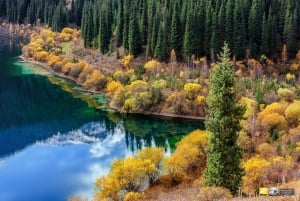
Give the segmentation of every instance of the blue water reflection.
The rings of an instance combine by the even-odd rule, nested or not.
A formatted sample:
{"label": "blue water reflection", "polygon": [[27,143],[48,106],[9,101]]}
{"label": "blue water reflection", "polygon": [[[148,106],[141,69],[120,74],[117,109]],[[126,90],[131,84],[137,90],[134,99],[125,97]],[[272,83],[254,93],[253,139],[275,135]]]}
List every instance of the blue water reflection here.
{"label": "blue water reflection", "polygon": [[199,122],[176,119],[160,118],[148,116],[132,115],[124,116],[104,109],[105,103],[103,96],[81,92],[73,83],[55,77],[35,66],[18,62],[16,57],[20,52],[18,40],[6,40],[0,37],[0,201],[62,201],[73,195],[90,197],[94,194],[93,189],[94,181],[99,177],[107,173],[112,163],[115,159],[131,155],[144,146],[163,146],[168,153],[185,134],[197,128],[203,128],[203,124]]}

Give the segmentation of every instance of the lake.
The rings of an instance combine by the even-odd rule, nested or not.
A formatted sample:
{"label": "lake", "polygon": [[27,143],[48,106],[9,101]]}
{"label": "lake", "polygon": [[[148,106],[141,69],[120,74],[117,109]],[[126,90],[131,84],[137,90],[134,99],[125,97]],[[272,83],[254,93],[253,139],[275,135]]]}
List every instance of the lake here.
{"label": "lake", "polygon": [[84,92],[77,86],[71,82],[52,75],[38,66],[20,62],[17,57],[20,53],[20,40],[0,37],[0,201],[61,201],[66,200],[71,196],[78,195],[89,198],[95,193],[93,185],[96,178],[106,174],[109,170],[111,163],[116,159],[135,154],[137,150],[147,146],[164,146],[168,155],[174,148],[176,143],[186,134],[198,128],[203,128],[203,122],[197,121],[138,115],[122,115],[106,108],[106,99],[101,95],[95,95]]}

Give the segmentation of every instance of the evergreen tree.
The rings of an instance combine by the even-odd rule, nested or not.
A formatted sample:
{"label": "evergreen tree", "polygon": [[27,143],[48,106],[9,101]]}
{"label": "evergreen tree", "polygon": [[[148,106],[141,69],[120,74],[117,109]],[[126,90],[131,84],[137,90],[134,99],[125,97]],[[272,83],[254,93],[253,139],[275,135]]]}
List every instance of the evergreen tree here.
{"label": "evergreen tree", "polygon": [[217,14],[215,13],[213,14],[212,25],[212,29],[210,41],[211,57],[212,62],[214,62],[214,60],[215,56],[219,49],[218,33],[217,24]]}
{"label": "evergreen tree", "polygon": [[208,151],[207,166],[205,172],[205,183],[210,186],[221,186],[229,189],[234,194],[236,194],[241,182],[241,178],[243,174],[243,170],[240,163],[241,163],[242,156],[241,151],[237,144],[238,134],[241,128],[240,123],[245,110],[243,106],[236,104],[237,95],[235,90],[236,84],[235,76],[230,63],[230,51],[226,43],[216,65],[210,77],[210,90],[207,99],[208,108],[207,113],[207,117],[205,121],[206,129],[211,133],[209,150]]}
{"label": "evergreen tree", "polygon": [[293,16],[291,13],[287,22],[287,37],[286,42],[288,55],[291,59],[296,53],[296,47],[297,49],[296,42],[296,34],[295,30],[297,26],[295,17],[296,19],[296,14],[295,12]]}
{"label": "evergreen tree", "polygon": [[234,33],[233,50],[233,54],[239,59],[243,58],[245,56],[245,52],[246,34],[245,36],[246,31],[245,24],[244,13],[242,8],[241,5],[238,0],[235,1],[234,16]]}
{"label": "evergreen tree", "polygon": [[132,6],[131,15],[130,14],[129,32],[128,37],[129,49],[129,53],[135,56],[137,56],[140,52],[141,54],[142,46],[141,37],[139,25],[138,18],[135,12],[136,6]]}
{"label": "evergreen tree", "polygon": [[130,15],[130,4],[129,0],[124,0],[123,11],[124,18],[123,25],[124,25],[123,28],[123,44],[125,51],[129,49],[129,31]]}
{"label": "evergreen tree", "polygon": [[116,36],[117,46],[120,46],[122,44],[123,40],[123,28],[124,24],[123,26],[124,21],[123,16],[123,0],[118,0],[118,6],[117,23],[117,29]]}
{"label": "evergreen tree", "polygon": [[[213,15],[212,1],[207,1],[209,2],[206,7],[205,12],[206,12],[205,23],[205,45],[206,55],[208,55],[210,53],[212,32],[214,31],[214,35],[215,34],[216,34],[215,30],[213,30],[212,25],[213,27],[213,17],[217,17]],[[216,28],[215,26],[214,28]],[[215,42],[215,39],[214,40]]]}
{"label": "evergreen tree", "polygon": [[182,42],[182,34],[180,22],[180,17],[178,12],[179,8],[178,3],[176,2],[172,12],[171,30],[170,37],[170,46],[172,50],[173,48],[177,55],[177,58],[181,58]]}
{"label": "evergreen tree", "polygon": [[228,2],[227,0],[226,9],[225,26],[225,40],[228,44],[230,49],[231,48],[233,47],[234,31],[233,25],[234,23],[233,18],[233,13],[234,6],[233,1],[229,0]]}
{"label": "evergreen tree", "polygon": [[264,13],[263,2],[260,0],[253,0],[249,16],[248,27],[249,25],[248,31],[249,29],[249,34],[250,46],[253,54],[257,56],[258,55],[260,54],[261,37],[262,27],[261,23],[263,19],[263,11]]}
{"label": "evergreen tree", "polygon": [[[187,13],[187,17],[185,26],[184,41],[184,56],[187,60],[188,59],[194,54],[196,55],[199,54],[199,45],[196,33],[197,27],[197,22],[195,21],[196,19],[194,11],[191,9],[188,10],[191,12]],[[193,7],[193,4],[190,4],[188,8]],[[209,40],[208,43],[210,42]]]}
{"label": "evergreen tree", "polygon": [[220,44],[223,44],[225,40],[225,21],[226,15],[225,10],[226,12],[225,7],[226,9],[225,4],[224,2],[226,1],[222,1],[221,6],[219,10],[218,17],[218,26],[219,38]]}
{"label": "evergreen tree", "polygon": [[166,46],[164,34],[165,33],[164,31],[163,24],[161,23],[159,28],[158,37],[158,38],[155,50],[155,54],[154,56],[161,61],[167,61],[168,56],[166,50]]}

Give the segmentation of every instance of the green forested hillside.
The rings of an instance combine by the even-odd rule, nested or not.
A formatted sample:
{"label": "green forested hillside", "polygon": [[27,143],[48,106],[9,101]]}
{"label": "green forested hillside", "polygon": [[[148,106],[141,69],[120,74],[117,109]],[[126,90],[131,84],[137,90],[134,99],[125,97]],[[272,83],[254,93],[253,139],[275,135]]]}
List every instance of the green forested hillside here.
{"label": "green forested hillside", "polygon": [[129,53],[137,55],[144,50],[148,57],[154,57],[160,60],[167,60],[173,48],[179,58],[186,59],[192,56],[209,56],[213,61],[223,42],[227,41],[232,52],[238,59],[243,58],[259,57],[263,54],[274,59],[280,55],[283,44],[287,45],[288,57],[293,58],[299,47],[300,33],[300,2],[296,0],[77,0],[67,4],[65,0],[0,0],[0,15],[14,22],[23,22],[34,23],[37,19],[51,26],[56,30],[61,30],[68,22],[81,27],[85,45],[99,48],[102,53],[109,52],[110,43],[115,46],[124,46]]}

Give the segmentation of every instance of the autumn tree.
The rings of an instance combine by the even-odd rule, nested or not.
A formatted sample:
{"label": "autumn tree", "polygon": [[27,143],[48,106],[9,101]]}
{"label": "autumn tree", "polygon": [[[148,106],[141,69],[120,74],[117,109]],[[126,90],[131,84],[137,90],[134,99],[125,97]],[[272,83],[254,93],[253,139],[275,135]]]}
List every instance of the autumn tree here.
{"label": "autumn tree", "polygon": [[160,164],[163,157],[163,149],[159,148],[145,148],[147,149],[139,151],[136,157],[128,157],[122,160],[117,160],[112,164],[111,169],[107,176],[102,177],[96,180],[95,185],[97,189],[99,189],[95,196],[95,200],[123,200],[125,192],[125,200],[138,200],[143,198],[143,194],[139,194],[137,193],[143,186],[152,181],[149,176],[157,175],[159,172],[158,165]]}
{"label": "autumn tree", "polygon": [[198,168],[203,170],[205,166],[206,162],[206,148],[208,144],[208,136],[207,132],[199,130],[195,130],[181,140],[177,145],[176,150],[166,162],[167,170],[171,176],[172,182],[181,182],[177,181],[178,177],[182,177],[188,173],[194,173],[192,172]]}
{"label": "autumn tree", "polygon": [[214,68],[210,77],[210,90],[207,99],[208,108],[207,113],[207,117],[205,121],[206,129],[211,133],[210,144],[208,152],[207,165],[205,172],[205,183],[209,186],[221,186],[229,189],[234,194],[236,194],[241,182],[241,178],[243,173],[243,170],[240,164],[242,156],[241,153],[241,149],[237,146],[238,133],[241,129],[240,122],[245,111],[245,107],[236,103],[236,82],[230,61],[230,51],[226,42],[219,57],[219,60]]}

